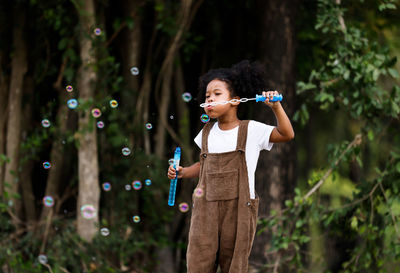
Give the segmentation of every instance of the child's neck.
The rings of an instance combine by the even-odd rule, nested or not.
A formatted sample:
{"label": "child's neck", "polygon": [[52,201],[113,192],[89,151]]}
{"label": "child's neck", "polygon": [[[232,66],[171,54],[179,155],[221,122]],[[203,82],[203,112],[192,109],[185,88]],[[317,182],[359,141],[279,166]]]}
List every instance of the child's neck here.
{"label": "child's neck", "polygon": [[218,118],[218,125],[221,130],[229,130],[234,128],[238,126],[240,122],[236,115],[235,116],[227,117],[222,117]]}

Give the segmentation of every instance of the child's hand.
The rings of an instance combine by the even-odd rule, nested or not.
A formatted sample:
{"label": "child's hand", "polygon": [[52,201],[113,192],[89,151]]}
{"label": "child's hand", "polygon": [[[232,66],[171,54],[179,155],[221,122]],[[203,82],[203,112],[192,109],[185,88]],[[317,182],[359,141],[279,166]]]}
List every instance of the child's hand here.
{"label": "child's hand", "polygon": [[276,107],[280,105],[280,102],[278,101],[274,102],[270,102],[268,101],[274,97],[272,96],[277,96],[280,94],[276,91],[264,91],[263,90],[262,95],[267,98],[264,103],[270,107],[272,108]]}
{"label": "child's hand", "polygon": [[175,169],[173,166],[174,165],[170,165],[168,169],[168,171],[167,175],[169,179],[173,179],[176,178],[176,172],[177,170],[178,172],[178,176],[177,178],[182,178],[183,174],[183,168],[182,166],[178,166],[176,171]]}

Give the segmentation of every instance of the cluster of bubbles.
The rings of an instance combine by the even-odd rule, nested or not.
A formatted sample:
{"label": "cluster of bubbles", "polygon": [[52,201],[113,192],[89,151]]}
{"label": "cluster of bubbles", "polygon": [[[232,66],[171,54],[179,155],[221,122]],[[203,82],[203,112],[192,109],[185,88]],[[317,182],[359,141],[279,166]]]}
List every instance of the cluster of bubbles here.
{"label": "cluster of bubbles", "polygon": [[95,218],[97,214],[96,210],[93,205],[87,204],[86,204],[82,206],[81,207],[80,209],[82,217],[86,219],[91,219]]}
{"label": "cluster of bubbles", "polygon": [[53,197],[49,196],[45,196],[43,199],[43,202],[44,206],[49,207],[53,207],[54,203],[54,201]]}
{"label": "cluster of bubbles", "polygon": [[43,162],[43,168],[46,169],[50,169],[51,167],[51,163],[47,161]]}

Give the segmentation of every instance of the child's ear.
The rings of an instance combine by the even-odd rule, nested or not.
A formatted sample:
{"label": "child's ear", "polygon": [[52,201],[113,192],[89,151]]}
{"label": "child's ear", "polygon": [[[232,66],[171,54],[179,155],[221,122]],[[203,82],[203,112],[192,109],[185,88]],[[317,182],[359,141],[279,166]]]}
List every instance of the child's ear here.
{"label": "child's ear", "polygon": [[239,96],[236,96],[231,99],[235,99],[238,101],[232,102],[231,101],[231,105],[236,106],[240,104],[240,100],[239,102],[240,98]]}

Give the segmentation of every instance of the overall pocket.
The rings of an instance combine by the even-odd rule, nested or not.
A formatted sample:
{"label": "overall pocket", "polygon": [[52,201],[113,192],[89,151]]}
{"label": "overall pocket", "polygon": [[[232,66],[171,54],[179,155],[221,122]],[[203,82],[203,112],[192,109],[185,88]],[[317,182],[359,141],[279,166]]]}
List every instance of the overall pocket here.
{"label": "overall pocket", "polygon": [[238,179],[238,169],[233,170],[217,172],[212,172],[206,173],[206,200],[208,201],[229,200],[238,198],[238,192],[239,188]]}

